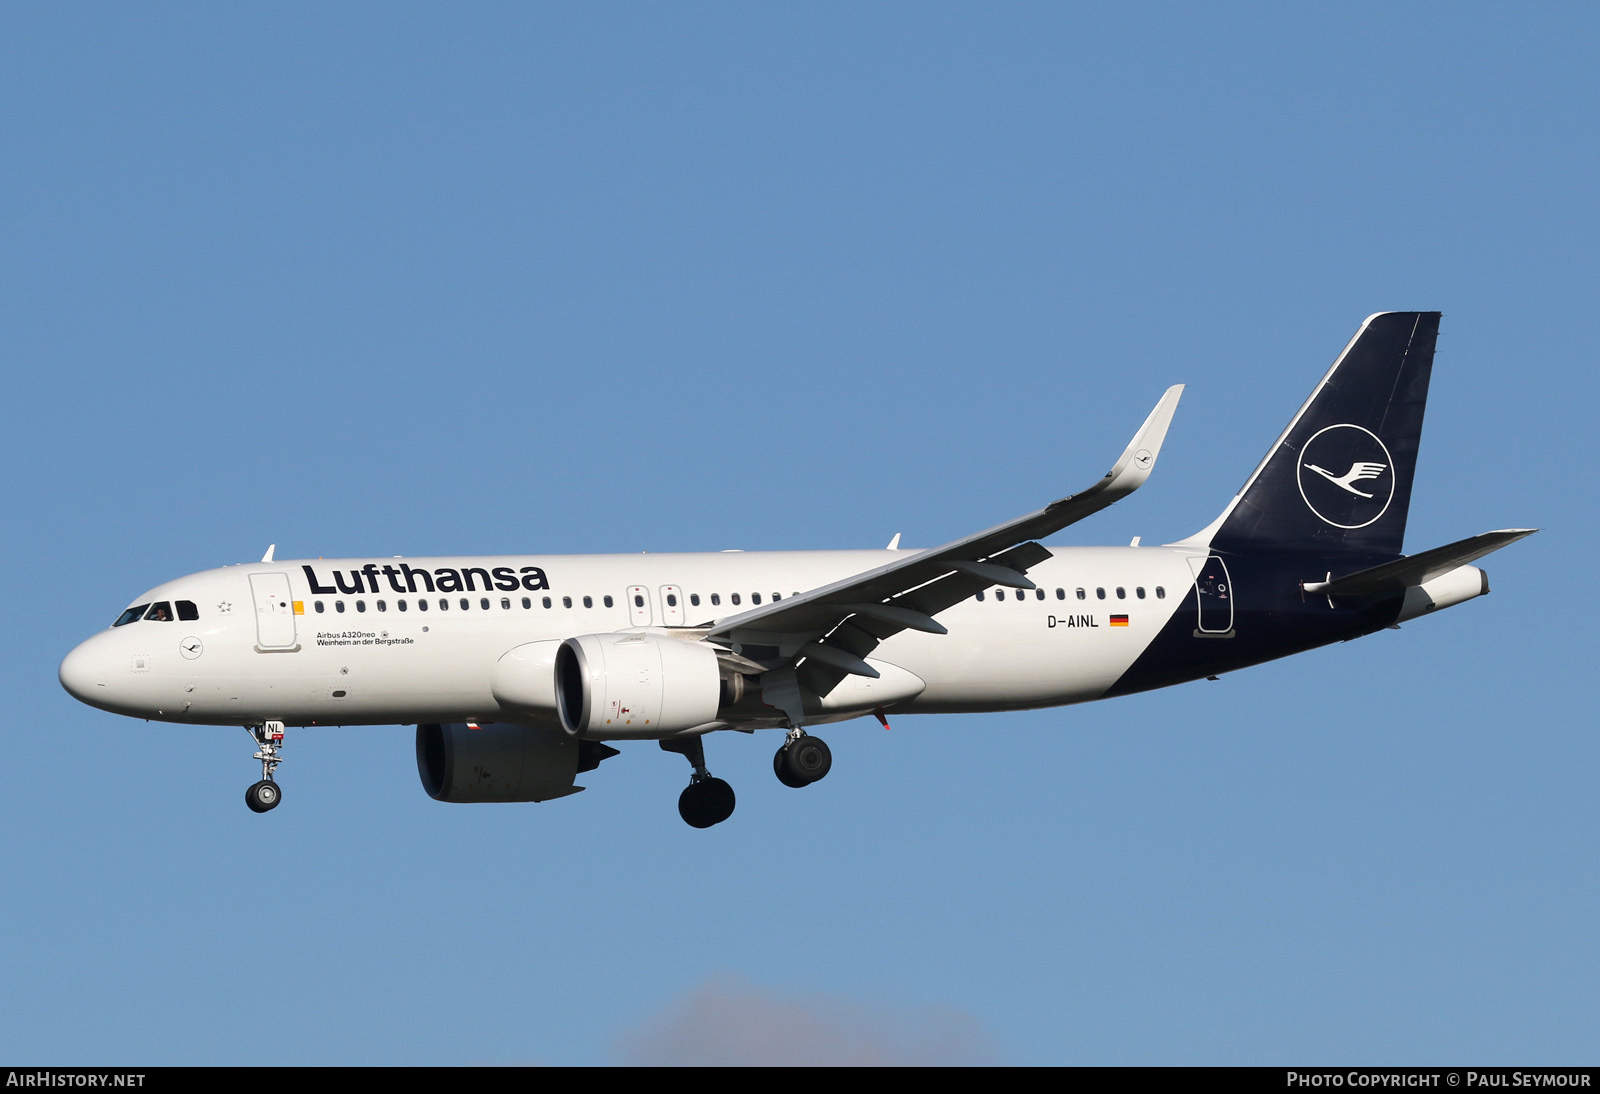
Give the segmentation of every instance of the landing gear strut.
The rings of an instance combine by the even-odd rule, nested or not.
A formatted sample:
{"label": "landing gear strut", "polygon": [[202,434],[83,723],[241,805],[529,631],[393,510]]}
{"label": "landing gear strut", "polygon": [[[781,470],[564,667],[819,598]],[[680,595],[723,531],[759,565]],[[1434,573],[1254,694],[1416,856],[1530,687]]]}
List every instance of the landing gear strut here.
{"label": "landing gear strut", "polygon": [[790,729],[787,741],[774,755],[774,771],[778,779],[787,786],[798,789],[823,779],[831,769],[831,751],[822,739],[805,734],[802,729]]}
{"label": "landing gear strut", "polygon": [[680,795],[679,812],[685,822],[696,828],[708,828],[728,819],[735,807],[735,793],[726,781],[711,776],[706,767],[701,736],[682,739],[670,739],[659,741],[663,750],[683,754],[693,767],[690,785]]}
{"label": "landing gear strut", "polygon": [[281,791],[274,779],[275,770],[283,760],[278,753],[284,738],[284,724],[280,721],[270,721],[256,727],[245,727],[259,747],[253,758],[262,762],[262,780],[250,785],[245,794],[246,805],[255,813],[264,813],[276,807],[281,800]]}

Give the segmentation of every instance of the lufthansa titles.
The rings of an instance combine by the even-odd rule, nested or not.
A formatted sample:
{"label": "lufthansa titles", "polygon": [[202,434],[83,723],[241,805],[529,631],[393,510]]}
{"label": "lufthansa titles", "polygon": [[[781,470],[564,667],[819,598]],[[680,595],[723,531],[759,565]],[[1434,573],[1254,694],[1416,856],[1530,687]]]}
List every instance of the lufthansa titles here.
{"label": "lufthansa titles", "polygon": [[550,587],[544,571],[536,566],[523,566],[518,570],[505,566],[491,568],[471,567],[460,569],[444,567],[430,569],[406,565],[369,563],[357,569],[330,571],[329,583],[324,584],[313,566],[308,564],[302,567],[313,595],[378,593],[382,591],[381,576],[389,591],[396,593],[497,591],[541,591]]}

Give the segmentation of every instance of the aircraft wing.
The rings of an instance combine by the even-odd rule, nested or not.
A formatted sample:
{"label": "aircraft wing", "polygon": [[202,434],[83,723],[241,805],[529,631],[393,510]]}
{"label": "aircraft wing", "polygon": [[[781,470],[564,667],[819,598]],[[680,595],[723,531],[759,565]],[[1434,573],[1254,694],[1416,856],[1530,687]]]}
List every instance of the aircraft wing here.
{"label": "aircraft wing", "polygon": [[1090,488],[1057,500],[1035,512],[944,545],[910,553],[884,565],[765,606],[715,621],[706,636],[713,642],[740,647],[737,652],[759,662],[800,658],[800,682],[824,696],[847,674],[878,676],[863,658],[883,640],[907,628],[938,634],[946,633],[935,614],[995,584],[1032,590],[1026,571],[1051,555],[1037,541],[1106,507],[1137,489],[1149,476],[1181,396],[1183,384],[1168,389],[1109,472]]}

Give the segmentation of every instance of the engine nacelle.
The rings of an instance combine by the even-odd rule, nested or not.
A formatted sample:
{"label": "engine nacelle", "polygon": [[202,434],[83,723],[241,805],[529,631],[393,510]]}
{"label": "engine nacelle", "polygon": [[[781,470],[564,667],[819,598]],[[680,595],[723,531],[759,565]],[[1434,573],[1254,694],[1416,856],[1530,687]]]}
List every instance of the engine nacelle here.
{"label": "engine nacelle", "polygon": [[555,657],[561,645],[559,639],[521,644],[506,653],[496,663],[491,674],[491,692],[502,709],[531,724],[559,730],[555,681]]}
{"label": "engine nacelle", "polygon": [[1487,575],[1482,569],[1469,565],[1462,565],[1420,585],[1407,588],[1396,623],[1405,622],[1434,611],[1452,606],[1488,593],[1489,589]]}
{"label": "engine nacelle", "polygon": [[723,693],[716,653],[706,644],[641,633],[613,633],[579,636],[565,640],[554,658],[557,704],[563,729],[572,736],[595,738],[662,738],[715,720]]}
{"label": "engine nacelle", "polygon": [[436,800],[451,802],[513,802],[544,801],[569,795],[585,789],[573,783],[578,772],[591,770],[616,751],[594,742],[576,740],[558,731],[503,723],[488,723],[475,727],[459,724],[418,724],[416,738],[418,772],[425,791]]}

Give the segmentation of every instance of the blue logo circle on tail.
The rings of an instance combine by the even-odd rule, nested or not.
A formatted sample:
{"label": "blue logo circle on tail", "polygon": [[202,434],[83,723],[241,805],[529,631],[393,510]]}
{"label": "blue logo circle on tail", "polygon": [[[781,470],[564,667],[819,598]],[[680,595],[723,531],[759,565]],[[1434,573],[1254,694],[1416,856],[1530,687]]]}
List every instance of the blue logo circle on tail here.
{"label": "blue logo circle on tail", "polygon": [[1302,446],[1297,463],[1297,480],[1302,498],[1313,513],[1327,524],[1344,529],[1358,529],[1370,525],[1383,515],[1393,498],[1395,482],[1392,457],[1383,442],[1370,430],[1351,424],[1338,424],[1319,430]]}

